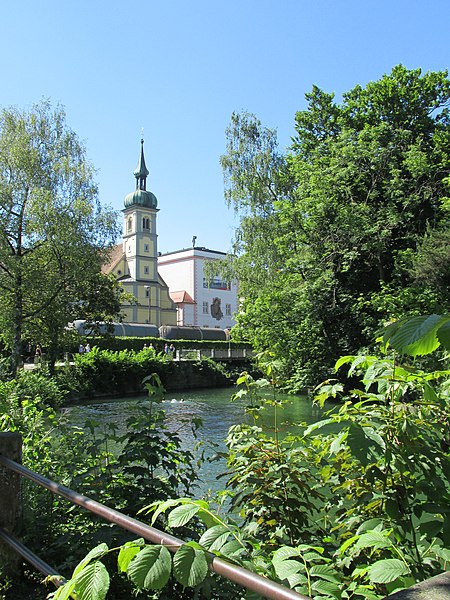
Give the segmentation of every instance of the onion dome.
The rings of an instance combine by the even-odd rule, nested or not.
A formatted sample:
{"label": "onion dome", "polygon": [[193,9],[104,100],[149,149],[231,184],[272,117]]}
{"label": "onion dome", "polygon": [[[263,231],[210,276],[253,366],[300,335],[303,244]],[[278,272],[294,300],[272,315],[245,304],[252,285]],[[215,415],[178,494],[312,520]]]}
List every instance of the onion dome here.
{"label": "onion dome", "polygon": [[146,180],[149,173],[148,169],[146,167],[143,148],[144,140],[141,138],[141,151],[139,160],[136,169],[133,171],[136,178],[136,189],[125,197],[124,203],[125,209],[135,205],[153,209],[157,209],[157,197],[151,192],[146,190]]}

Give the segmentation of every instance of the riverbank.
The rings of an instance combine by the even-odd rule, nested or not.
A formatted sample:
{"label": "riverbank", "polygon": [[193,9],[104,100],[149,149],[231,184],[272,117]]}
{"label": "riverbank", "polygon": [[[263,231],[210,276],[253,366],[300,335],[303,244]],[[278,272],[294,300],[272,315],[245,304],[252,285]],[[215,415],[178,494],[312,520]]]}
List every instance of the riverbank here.
{"label": "riverbank", "polygon": [[113,352],[97,350],[76,358],[73,364],[65,364],[55,372],[55,380],[67,390],[66,401],[70,403],[96,398],[133,396],[145,393],[143,381],[152,374],[157,375],[166,391],[173,392],[185,390],[228,387],[232,386],[243,371],[255,372],[255,367],[249,359],[243,358],[231,361],[219,361],[210,359],[194,360],[175,360],[155,354],[150,351],[132,352]]}

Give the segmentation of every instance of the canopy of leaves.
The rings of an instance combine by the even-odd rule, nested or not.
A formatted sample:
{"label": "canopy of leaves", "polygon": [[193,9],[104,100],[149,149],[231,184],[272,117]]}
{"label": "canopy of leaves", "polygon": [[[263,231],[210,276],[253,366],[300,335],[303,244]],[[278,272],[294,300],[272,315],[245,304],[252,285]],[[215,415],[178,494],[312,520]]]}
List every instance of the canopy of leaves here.
{"label": "canopy of leaves", "polygon": [[60,108],[53,109],[47,100],[26,111],[5,108],[0,115],[0,321],[7,343],[12,349],[12,367],[17,365],[24,326],[28,323],[50,342],[69,320],[76,302],[83,299],[84,282],[98,276],[104,252],[117,236],[116,214],[111,209],[102,209],[98,203],[96,186],[93,180],[93,170],[86,158],[84,147],[66,124],[64,111]]}
{"label": "canopy of leaves", "polygon": [[448,263],[450,144],[449,114],[450,84],[446,72],[427,73],[398,66],[379,80],[344,94],[341,103],[315,86],[306,97],[309,106],[296,114],[292,148],[283,155],[278,152],[275,132],[264,128],[251,114],[233,115],[228,137],[227,153],[222,159],[226,185],[225,197],[242,217],[235,238],[235,256],[227,266],[229,273],[239,278],[244,304],[234,333],[252,342],[258,350],[271,349],[285,362],[285,372],[294,388],[316,383],[325,376],[336,357],[369,345],[378,326],[387,320],[411,314],[445,312],[449,300]]}

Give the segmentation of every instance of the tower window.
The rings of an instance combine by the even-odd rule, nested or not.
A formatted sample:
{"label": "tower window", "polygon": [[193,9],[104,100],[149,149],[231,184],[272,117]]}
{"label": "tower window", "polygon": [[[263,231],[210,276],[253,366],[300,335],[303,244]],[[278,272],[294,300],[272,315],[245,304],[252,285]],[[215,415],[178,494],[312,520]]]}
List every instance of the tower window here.
{"label": "tower window", "polygon": [[131,232],[132,230],[132,219],[130,216],[127,221],[127,232]]}
{"label": "tower window", "polygon": [[149,268],[150,267],[146,266],[144,268],[144,274],[148,274],[149,272]]}
{"label": "tower window", "polygon": [[226,310],[226,314],[227,316],[231,316],[231,304],[226,304],[225,306]]}
{"label": "tower window", "polygon": [[149,252],[149,244],[144,244],[144,252]]}
{"label": "tower window", "polygon": [[147,217],[143,217],[142,224],[143,230],[150,230],[150,219]]}

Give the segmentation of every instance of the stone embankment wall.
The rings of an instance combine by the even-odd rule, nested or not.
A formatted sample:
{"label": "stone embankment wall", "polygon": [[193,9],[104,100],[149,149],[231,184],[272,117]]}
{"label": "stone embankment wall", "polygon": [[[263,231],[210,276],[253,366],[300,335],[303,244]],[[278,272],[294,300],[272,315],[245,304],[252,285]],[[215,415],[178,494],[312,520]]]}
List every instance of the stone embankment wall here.
{"label": "stone embankment wall", "polygon": [[224,387],[235,383],[232,379],[222,372],[213,370],[205,364],[187,362],[179,362],[173,361],[172,368],[169,373],[161,373],[161,379],[164,386],[168,391],[214,387]]}
{"label": "stone embankment wall", "polygon": [[86,370],[79,373],[79,379],[84,383],[73,391],[67,399],[70,403],[92,398],[113,397],[118,397],[143,394],[145,390],[142,382],[145,377],[155,372],[160,378],[163,386],[167,391],[173,391],[232,386],[242,371],[254,371],[254,367],[249,360],[242,360],[216,365],[210,361],[200,361],[176,360],[164,362],[156,362],[143,369],[136,370],[124,368],[117,368],[106,371],[97,368],[94,373]]}

